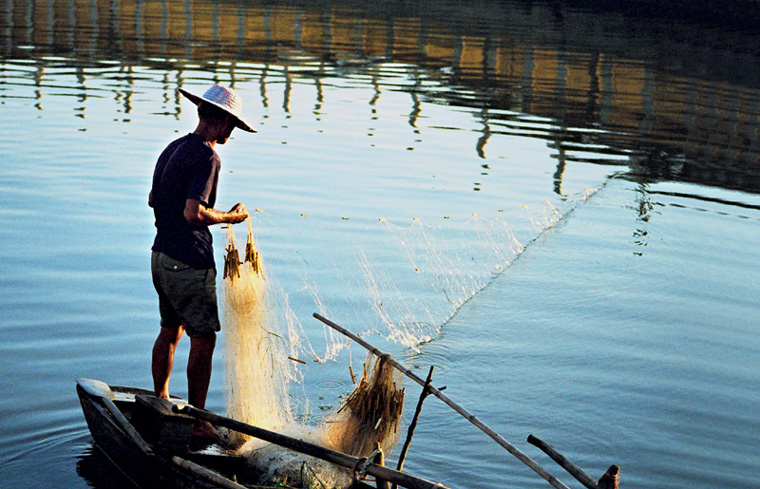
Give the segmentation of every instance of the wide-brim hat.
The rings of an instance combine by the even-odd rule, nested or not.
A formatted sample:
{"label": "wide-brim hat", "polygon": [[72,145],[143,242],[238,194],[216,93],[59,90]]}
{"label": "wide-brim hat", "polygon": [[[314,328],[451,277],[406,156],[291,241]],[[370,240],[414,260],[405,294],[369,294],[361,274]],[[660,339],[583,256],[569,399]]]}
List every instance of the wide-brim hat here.
{"label": "wide-brim hat", "polygon": [[197,105],[204,101],[220,108],[233,116],[236,120],[236,127],[248,132],[256,133],[257,131],[243,119],[241,115],[243,99],[236,91],[231,88],[220,85],[214,85],[207,89],[203,96],[198,96],[189,92],[185,89],[179,88],[179,92],[184,96]]}

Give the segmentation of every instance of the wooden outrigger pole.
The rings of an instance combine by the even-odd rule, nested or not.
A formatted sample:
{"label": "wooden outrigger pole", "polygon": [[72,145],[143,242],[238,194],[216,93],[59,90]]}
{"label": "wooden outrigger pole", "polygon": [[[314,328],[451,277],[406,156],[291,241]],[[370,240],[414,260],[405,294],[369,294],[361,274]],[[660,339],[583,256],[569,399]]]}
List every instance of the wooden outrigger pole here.
{"label": "wooden outrigger pole", "polygon": [[[478,428],[557,489],[570,489],[570,488],[529,457],[476,417],[445,395],[438,389],[429,384],[428,391],[453,409]],[[425,381],[394,359],[390,355],[379,350],[348,330],[316,313],[312,315],[320,321],[348,337],[377,356],[382,357],[397,369],[420,385],[425,387]]]}
{"label": "wooden outrigger pole", "polygon": [[283,447],[291,450],[324,460],[339,466],[355,470],[366,461],[366,473],[374,476],[378,479],[391,482],[408,489],[448,489],[443,484],[431,481],[402,472],[362,459],[311,443],[215,414],[186,404],[172,406],[173,411],[207,421],[217,426],[221,426]]}

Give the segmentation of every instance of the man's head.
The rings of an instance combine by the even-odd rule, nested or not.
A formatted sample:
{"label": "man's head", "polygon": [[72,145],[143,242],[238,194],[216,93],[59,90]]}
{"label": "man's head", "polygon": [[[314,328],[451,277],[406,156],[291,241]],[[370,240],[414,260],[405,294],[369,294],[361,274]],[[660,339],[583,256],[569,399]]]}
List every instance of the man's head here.
{"label": "man's head", "polygon": [[225,144],[229,138],[233,130],[237,125],[237,119],[225,110],[215,105],[205,101],[201,101],[198,105],[197,110],[200,121],[200,125],[204,126],[204,132],[212,136],[217,144]]}
{"label": "man's head", "polygon": [[223,123],[230,119],[234,119],[234,117],[227,111],[215,105],[205,101],[201,101],[197,106],[197,110],[199,118],[208,120],[209,122]]}
{"label": "man's head", "polygon": [[181,88],[179,90],[181,94],[198,106],[198,114],[201,120],[218,124],[229,123],[230,128],[227,138],[235,126],[248,132],[258,132],[241,118],[242,104],[242,97],[233,89],[219,85],[213,85],[205,92],[203,96],[197,96]]}

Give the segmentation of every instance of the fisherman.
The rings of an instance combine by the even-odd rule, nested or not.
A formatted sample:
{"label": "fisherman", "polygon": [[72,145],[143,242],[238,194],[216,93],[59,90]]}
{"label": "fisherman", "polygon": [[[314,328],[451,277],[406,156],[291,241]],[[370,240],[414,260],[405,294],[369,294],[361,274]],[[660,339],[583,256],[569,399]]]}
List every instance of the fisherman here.
{"label": "fisherman", "polygon": [[[157,233],[152,248],[151,268],[154,285],[158,294],[161,327],[152,352],[152,373],[156,397],[169,398],[168,386],[176,347],[185,331],[191,339],[187,370],[189,403],[200,409],[204,408],[210,381],[217,332],[220,328],[216,290],[216,270],[209,226],[221,223],[239,223],[250,217],[243,203],[237,203],[227,212],[216,210],[215,205],[221,160],[214,148],[216,144],[226,144],[235,126],[247,132],[257,132],[241,118],[242,99],[233,89],[214,84],[201,97],[179,88],[181,94],[197,105],[199,121],[195,131],[170,143],[158,158],[148,202],[154,211]],[[197,422],[192,433],[195,438],[213,440],[218,436],[212,426],[205,422]]]}

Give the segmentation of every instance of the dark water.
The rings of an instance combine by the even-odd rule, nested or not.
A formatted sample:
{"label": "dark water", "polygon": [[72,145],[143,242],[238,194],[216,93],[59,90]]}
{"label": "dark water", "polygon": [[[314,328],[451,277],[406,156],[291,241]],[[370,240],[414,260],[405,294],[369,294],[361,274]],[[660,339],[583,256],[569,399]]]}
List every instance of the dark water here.
{"label": "dark water", "polygon": [[[242,201],[265,212],[255,214],[254,227],[273,281],[317,355],[324,351],[326,334],[310,313],[319,311],[358,331],[423,375],[435,364],[436,385],[574,488],[579,486],[524,439],[531,433],[547,440],[596,477],[614,462],[622,467],[623,487],[756,488],[760,486],[760,372],[758,245],[760,230],[760,37],[752,30],[648,12],[644,15],[539,2],[322,2],[0,1],[0,204],[0,296],[0,434],[0,487],[115,487],[119,482],[95,453],[75,395],[74,378],[87,376],[122,385],[150,386],[149,351],[157,329],[157,307],[148,272],[153,219],[146,203],[154,159],[169,140],[194,129],[193,107],[176,93],[179,86],[198,92],[214,81],[233,85],[245,96],[245,114],[261,131],[255,136],[236,133],[220,151],[225,171],[220,184],[220,208]],[[546,483],[437,400],[429,398],[405,467],[451,487],[549,487]],[[354,349],[325,364],[308,363],[292,401],[314,422],[351,389],[346,367],[360,365],[364,353]],[[209,398],[210,409],[225,412],[223,336]],[[181,345],[172,388],[182,396],[186,344]],[[412,348],[392,340],[399,331],[428,339]],[[407,411],[412,411],[419,388],[407,385]],[[226,234],[214,232],[219,252]]]}

